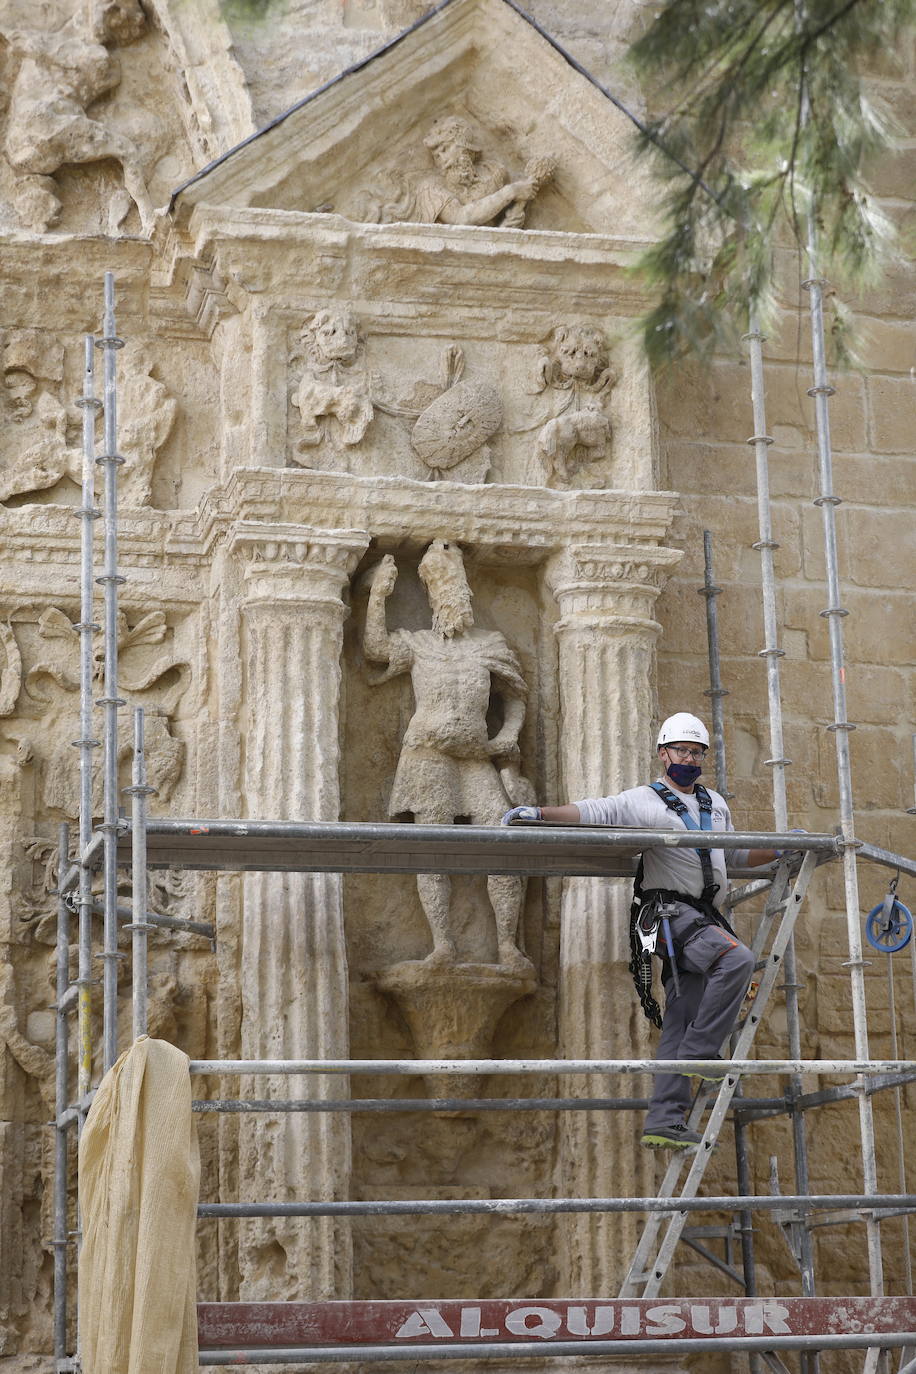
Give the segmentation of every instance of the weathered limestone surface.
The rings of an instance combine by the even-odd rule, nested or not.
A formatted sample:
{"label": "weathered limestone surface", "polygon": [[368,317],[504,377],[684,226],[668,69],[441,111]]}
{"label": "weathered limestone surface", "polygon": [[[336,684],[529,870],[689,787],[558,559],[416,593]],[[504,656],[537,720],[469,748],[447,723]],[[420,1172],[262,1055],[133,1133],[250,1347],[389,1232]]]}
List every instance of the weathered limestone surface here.
{"label": "weathered limestone surface", "polygon": [[[655,598],[678,556],[673,550],[649,551],[603,544],[577,546],[548,566],[547,579],[561,612],[555,628],[559,650],[560,707],[564,721],[562,769],[570,799],[610,794],[638,784],[650,765],[646,743],[629,723],[650,716],[655,643],[660,627],[654,617]],[[649,1037],[639,1007],[633,1002],[629,963],[628,920],[631,885],[578,877],[565,882],[561,928],[559,1053],[565,1058],[612,1058],[648,1054]],[[628,1114],[613,1112],[591,1121],[582,1113],[564,1119],[560,1176],[569,1179],[570,1196],[611,1195],[618,1189],[651,1192],[651,1160],[633,1151],[633,1123]],[[619,1279],[617,1247],[629,1252],[639,1236],[636,1218],[588,1217],[578,1218],[564,1265],[574,1290],[609,1291]],[[627,1077],[611,1085],[601,1081],[570,1079],[566,1091],[579,1096],[630,1095],[637,1091]]]}
{"label": "weathered limestone surface", "polygon": [[[340,592],[366,541],[358,531],[327,532],[300,525],[274,525],[265,539],[263,527],[240,523],[230,535],[230,550],[243,563],[242,628],[247,715],[242,743],[246,810],[252,818],[337,819],[339,660],[345,607]],[[247,874],[244,881],[240,944],[242,1057],[251,1059],[347,1057],[347,988],[340,878],[335,874]],[[345,1194],[349,1172],[349,1122],[344,1115],[300,1114],[243,1120],[239,1146],[239,1193],[282,1201],[311,1196],[331,1199]],[[305,1292],[318,1299],[349,1291],[350,1271],[347,1227],[325,1219],[304,1227],[298,1221],[251,1222],[242,1226],[239,1247],[240,1297],[251,1299],[289,1298]],[[288,1098],[289,1079],[248,1080],[244,1090],[259,1096]],[[303,1091],[307,1096],[339,1097],[341,1080],[310,1078]]]}
{"label": "weathered limestone surface", "polygon": [[[50,1344],[50,1115],[53,1109],[54,858],[58,822],[75,819],[79,596],[80,394],[84,332],[99,330],[102,271],[116,272],[120,353],[122,696],[147,708],[148,762],[159,814],[297,819],[494,819],[504,801],[602,794],[638,783],[651,766],[652,722],[678,708],[706,712],[701,530],[714,531],[733,810],[738,824],[771,824],[756,518],[747,366],[736,358],[649,378],[631,328],[645,302],[627,269],[653,231],[654,191],[630,160],[629,121],[502,0],[456,0],[378,57],[333,80],[422,16],[422,0],[122,1],[7,2],[0,24],[0,293],[0,1224],[0,1370],[46,1369]],[[409,877],[159,874],[151,879],[153,908],[217,922],[217,949],[193,935],[151,937],[152,1028],[196,1057],[622,1056],[651,1046],[628,976],[624,885]],[[903,264],[853,306],[863,328],[865,373],[839,377],[832,410],[846,622],[854,778],[863,838],[911,851],[913,676],[912,265]],[[656,1163],[637,1149],[632,1114],[458,1113],[201,1118],[205,1198],[444,1197],[652,1192]],[[379,1217],[350,1224],[246,1222],[200,1227],[203,1297],[592,1295],[613,1291],[639,1228],[632,1218],[461,1218],[442,1223]],[[820,830],[836,822],[820,528],[797,270],[786,258],[783,312],[766,345],[771,468],[792,823]],[[820,875],[798,938],[804,1052],[851,1053],[841,883],[832,871]],[[620,59],[643,4],[534,0],[530,14],[633,109],[642,101]],[[255,1096],[503,1095],[505,1082],[260,1079],[242,1087]],[[812,1135],[812,1187],[858,1190],[856,1112],[838,1105]],[[780,1233],[757,1227],[760,1291],[795,1293],[798,1276]],[[755,1127],[751,1160],[757,1189],[792,1151],[783,1121]],[[836,1259],[834,1228],[816,1245],[837,1292],[862,1284],[857,1232]],[[913,53],[904,51],[873,80],[904,121],[912,115]],[[891,1052],[885,968],[867,976],[873,1053]],[[875,178],[889,214],[907,223],[906,146]],[[882,1183],[898,1188],[893,1110],[876,1103]],[[725,1280],[683,1259],[670,1290],[713,1293]],[[785,1051],[784,1015],[778,1005],[761,1035],[760,1053]],[[568,1095],[640,1091],[630,1080],[564,1083]],[[707,1183],[731,1191],[735,1165],[723,1146]],[[443,630],[437,590],[447,582],[461,614]],[[513,1093],[552,1096],[556,1080],[512,1080]],[[890,1290],[900,1291],[901,1246],[886,1242]],[[863,905],[880,899],[884,877],[865,875]],[[122,1036],[129,1034],[130,976],[122,971]],[[201,1095],[235,1096],[238,1081],[199,1085]]]}

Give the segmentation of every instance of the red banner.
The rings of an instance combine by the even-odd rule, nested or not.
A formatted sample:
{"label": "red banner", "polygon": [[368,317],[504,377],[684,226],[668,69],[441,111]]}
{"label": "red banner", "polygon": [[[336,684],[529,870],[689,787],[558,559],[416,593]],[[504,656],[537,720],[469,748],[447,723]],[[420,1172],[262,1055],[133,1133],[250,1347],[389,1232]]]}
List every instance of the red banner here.
{"label": "red banner", "polygon": [[903,1297],[853,1298],[725,1298],[604,1300],[374,1301],[297,1303],[199,1303],[199,1342],[201,1349],[358,1345],[467,1344],[544,1341],[648,1340],[722,1337],[799,1336],[913,1333],[916,1345],[916,1299]]}

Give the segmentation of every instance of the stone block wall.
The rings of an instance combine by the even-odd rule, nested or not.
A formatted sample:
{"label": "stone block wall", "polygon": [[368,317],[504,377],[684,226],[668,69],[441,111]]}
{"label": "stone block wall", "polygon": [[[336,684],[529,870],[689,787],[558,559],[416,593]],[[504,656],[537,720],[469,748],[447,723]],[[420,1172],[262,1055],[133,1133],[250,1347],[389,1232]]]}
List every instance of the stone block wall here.
{"label": "stone block wall", "polygon": [[[914,265],[908,254],[916,185],[903,169],[914,153],[913,50],[909,46],[873,78],[875,90],[908,129],[909,137],[873,171],[872,185],[901,232],[901,258],[876,285],[850,300],[861,368],[832,372],[831,425],[839,559],[844,621],[848,715],[857,728],[850,738],[857,835],[876,845],[911,854],[916,823],[906,812],[914,800],[912,735],[916,722],[916,642],[912,604],[916,557],[916,488],[914,484]],[[772,824],[767,703],[759,565],[754,454],[745,441],[752,432],[749,367],[743,358],[720,358],[706,368],[687,362],[658,381],[657,394],[665,484],[683,495],[677,538],[686,553],[660,601],[659,713],[702,706],[707,682],[702,530],[712,530],[721,646],[728,773],[736,825],[763,829]],[[807,300],[794,263],[786,261],[781,307],[765,345],[767,428],[776,441],[769,451],[779,633],[786,753],[794,762],[786,773],[790,823],[815,831],[833,828],[838,802],[827,627],[820,613],[827,604],[821,511],[812,504],[819,491],[813,409]],[[804,1054],[822,1058],[852,1051],[843,878],[838,867],[816,880],[797,934]],[[808,1115],[812,1191],[855,1190],[861,1186],[858,1113],[852,1101]],[[908,951],[887,957],[866,947],[866,983],[871,1054],[892,1055],[889,976],[895,978],[897,1053],[912,1054],[913,965]],[[834,1293],[861,1279],[865,1243],[861,1226],[817,1231],[816,1263]],[[893,1093],[875,1098],[880,1186],[896,1190],[914,1165],[899,1150]],[[772,1121],[751,1130],[752,1158],[758,1188],[766,1185],[772,1155],[779,1156],[781,1188],[791,1187],[789,1128]],[[759,1256],[785,1292],[798,1280],[783,1238],[761,1221]],[[904,1291],[902,1222],[882,1227],[889,1292]],[[883,899],[891,871],[859,865],[862,911]],[[760,1054],[786,1050],[778,1019],[771,1016],[758,1042]],[[915,1102],[909,1087],[902,1092],[904,1132]],[[903,901],[913,885],[902,880]]]}

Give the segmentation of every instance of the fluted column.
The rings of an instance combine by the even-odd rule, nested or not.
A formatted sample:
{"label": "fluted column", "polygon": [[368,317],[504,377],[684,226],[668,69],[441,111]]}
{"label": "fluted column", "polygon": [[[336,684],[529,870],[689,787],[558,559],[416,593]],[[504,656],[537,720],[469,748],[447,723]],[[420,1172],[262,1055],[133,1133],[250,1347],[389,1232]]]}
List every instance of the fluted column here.
{"label": "fluted column", "polygon": [[[244,568],[241,648],[244,683],[245,721],[242,744],[243,804],[248,818],[281,820],[337,820],[339,813],[339,709],[342,627],[347,610],[340,594],[368,539],[358,531],[315,531],[307,527],[242,525],[234,530],[230,546]],[[342,1058],[348,1051],[347,968],[339,874],[245,874],[240,955],[242,1020],[241,1049],[244,1058]],[[334,1199],[346,1195],[350,1170],[350,1123],[344,1114],[300,1113],[242,1119],[239,1166],[239,1197],[252,1200]],[[348,1294],[351,1268],[348,1224],[324,1218],[243,1221],[240,1239],[240,1296],[244,1299],[316,1299]],[[331,1098],[347,1094],[347,1080],[330,1077],[254,1079],[245,1090],[253,1096]]]}
{"label": "fluted column", "polygon": [[[677,552],[656,547],[602,546],[569,549],[549,562],[545,577],[561,611],[557,626],[560,696],[562,801],[608,795],[646,781],[651,761],[650,723],[655,711],[655,641],[660,628],[653,617],[654,603],[668,570],[680,558]],[[629,881],[566,879],[562,899],[559,1005],[559,1055],[572,1058],[644,1057],[649,1051],[648,1030],[629,976],[628,914],[632,888]],[[652,1157],[638,1145],[641,1116],[628,1112],[568,1113],[563,1119],[558,1191],[571,1196],[610,1196],[653,1192]],[[561,1291],[606,1295],[614,1293],[641,1225],[634,1215],[581,1216],[563,1227]],[[648,1080],[627,1075],[618,1079],[570,1080],[563,1091],[584,1096],[635,1096],[645,1091]]]}

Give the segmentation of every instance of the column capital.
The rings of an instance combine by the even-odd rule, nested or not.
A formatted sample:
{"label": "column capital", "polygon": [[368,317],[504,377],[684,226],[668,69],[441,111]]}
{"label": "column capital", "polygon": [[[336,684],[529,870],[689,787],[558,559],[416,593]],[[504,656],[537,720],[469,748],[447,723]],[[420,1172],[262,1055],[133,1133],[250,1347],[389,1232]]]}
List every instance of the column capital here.
{"label": "column capital", "polygon": [[227,543],[229,551],[242,565],[248,603],[333,603],[342,605],[341,592],[369,542],[369,535],[360,529],[326,530],[304,525],[240,521],[231,528]]}
{"label": "column capital", "polygon": [[658,633],[660,628],[652,613],[654,603],[673,569],[682,557],[681,551],[656,545],[602,543],[570,545],[556,553],[545,565],[545,580],[562,614],[556,628],[559,633],[569,629],[598,628]]}

